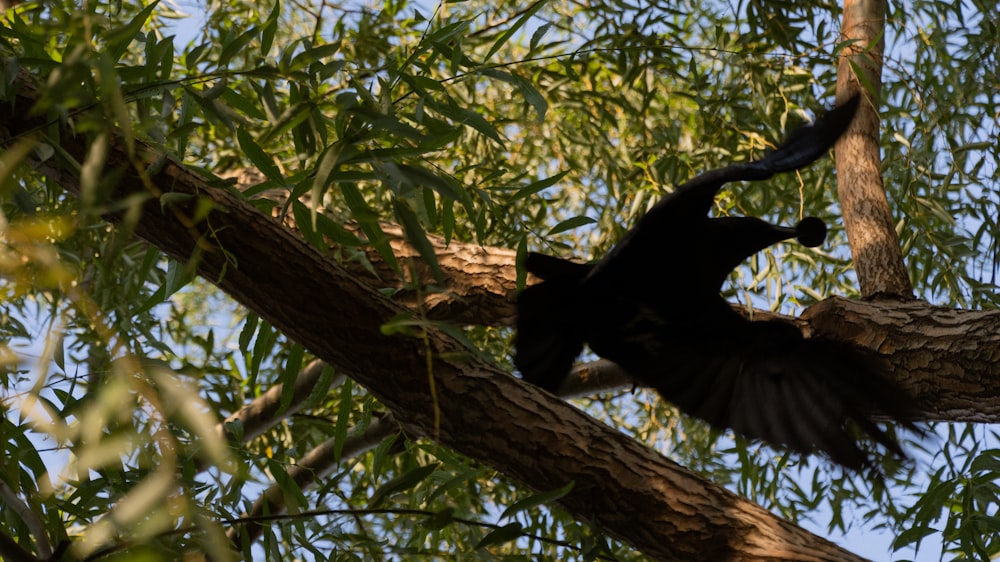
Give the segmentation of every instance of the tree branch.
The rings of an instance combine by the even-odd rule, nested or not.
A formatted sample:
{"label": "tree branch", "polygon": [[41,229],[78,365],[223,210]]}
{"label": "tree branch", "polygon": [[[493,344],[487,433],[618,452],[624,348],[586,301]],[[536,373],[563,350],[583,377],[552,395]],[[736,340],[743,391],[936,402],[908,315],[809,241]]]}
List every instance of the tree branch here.
{"label": "tree branch", "polygon": [[[47,559],[52,555],[52,550],[46,530],[42,521],[26,502],[22,501],[15,491],[7,485],[5,481],[0,481],[0,501],[23,521],[28,529],[35,538],[38,553],[42,559]],[[20,547],[8,537],[0,532],[0,552],[4,559],[15,560],[35,560],[35,557]]]}
{"label": "tree branch", "polygon": [[[328,439],[305,455],[299,462],[289,467],[287,473],[301,490],[309,489],[320,479],[329,475],[334,467],[343,459],[356,457],[376,447],[387,438],[399,433],[399,425],[390,414],[376,419],[362,432],[350,435],[345,439],[339,457],[336,453],[337,442],[335,438]],[[280,484],[275,483],[270,486],[253,505],[250,511],[241,516],[249,518],[248,522],[232,527],[227,533],[227,537],[238,547],[245,542],[251,543],[257,540],[263,531],[263,523],[255,518],[265,515],[278,515],[286,510],[285,494]]]}

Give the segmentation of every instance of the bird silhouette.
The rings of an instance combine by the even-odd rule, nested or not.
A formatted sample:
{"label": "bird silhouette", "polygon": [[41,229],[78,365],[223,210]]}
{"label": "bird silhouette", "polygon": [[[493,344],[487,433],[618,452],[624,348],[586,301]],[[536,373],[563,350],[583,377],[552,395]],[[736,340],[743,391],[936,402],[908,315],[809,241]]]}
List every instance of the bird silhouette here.
{"label": "bird silhouette", "polygon": [[741,434],[804,453],[822,452],[835,462],[852,469],[875,466],[858,439],[864,434],[897,455],[905,456],[894,438],[872,420],[873,415],[887,416],[914,430],[912,402],[900,388],[883,376],[884,364],[873,355],[839,341],[804,337],[798,327],[783,321],[751,321],[735,311],[719,292],[728,274],[750,255],[790,237],[811,248],[823,243],[827,229],[822,220],[810,216],[793,227],[776,226],[754,217],[707,217],[717,191],[727,182],[761,180],[806,166],[827,152],[848,126],[858,108],[859,96],[855,96],[809,125],[795,130],[781,146],[761,159],[712,170],[695,177],[658,202],[601,261],[586,265],[536,253],[528,253],[523,267],[544,281],[524,289],[519,295],[515,363],[525,379],[554,393],[587,343],[595,354],[611,361],[687,413],[703,419],[716,428],[730,428]]}

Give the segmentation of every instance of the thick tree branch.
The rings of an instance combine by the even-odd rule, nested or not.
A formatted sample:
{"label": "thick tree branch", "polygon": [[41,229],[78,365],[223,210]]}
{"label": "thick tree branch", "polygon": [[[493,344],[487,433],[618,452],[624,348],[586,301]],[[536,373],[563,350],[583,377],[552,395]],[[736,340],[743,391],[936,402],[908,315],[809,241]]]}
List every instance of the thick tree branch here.
{"label": "thick tree branch", "polygon": [[[514,266],[516,251],[505,248],[468,243],[453,240],[449,243],[441,236],[427,234],[428,241],[434,248],[443,277],[443,283],[437,283],[430,267],[423,262],[418,251],[407,242],[402,227],[384,221],[379,226],[386,235],[398,261],[405,264],[405,274],[416,278],[401,278],[371,245],[363,247],[368,264],[355,260],[344,260],[341,265],[373,288],[391,287],[396,289],[392,299],[410,309],[420,308],[429,319],[468,325],[513,326],[516,315],[517,272]],[[264,175],[252,167],[228,171],[219,177],[236,180],[236,188],[243,193],[266,179]],[[275,190],[266,190],[255,197],[278,203],[271,215],[293,230],[298,228],[291,213],[281,213],[287,202],[287,192]],[[345,224],[345,228],[363,241],[365,235],[357,224]],[[336,254],[343,250],[334,244],[329,249]]]}
{"label": "thick tree branch", "polygon": [[[382,325],[407,311],[357,280],[354,275],[230,191],[210,187],[193,174],[144,147],[136,147],[142,161],[129,159],[121,146],[114,146],[105,166],[121,178],[112,195],[115,201],[142,200],[141,220],[130,224],[135,233],[180,261],[197,260],[197,271],[316,355],[355,377],[389,408],[409,435],[424,436],[494,467],[540,491],[577,483],[560,502],[576,518],[588,521],[653,558],[667,560],[719,560],[741,558],[807,560],[859,560],[856,556],[701,478],[550,395],[524,383],[470,355],[458,356],[461,344],[430,328],[422,339],[383,334]],[[76,162],[45,162],[42,171],[72,193],[79,192],[78,166],[87,152],[87,142],[63,127],[59,146]],[[0,118],[13,132],[40,129],[41,122],[25,117],[23,108],[32,105],[22,89],[17,113],[8,105],[0,106]],[[210,201],[215,209],[199,222],[193,221],[197,200]],[[433,376],[438,394],[429,395],[428,377]],[[158,162],[154,169],[144,168],[141,162]],[[424,353],[430,349],[430,373]]]}
{"label": "thick tree branch", "polygon": [[809,308],[800,317],[813,334],[854,343],[858,346],[876,351],[888,359],[894,378],[916,398],[923,409],[925,419],[931,420],[1000,423],[1000,311],[972,311],[933,306],[920,301],[880,300],[869,302],[830,298]]}

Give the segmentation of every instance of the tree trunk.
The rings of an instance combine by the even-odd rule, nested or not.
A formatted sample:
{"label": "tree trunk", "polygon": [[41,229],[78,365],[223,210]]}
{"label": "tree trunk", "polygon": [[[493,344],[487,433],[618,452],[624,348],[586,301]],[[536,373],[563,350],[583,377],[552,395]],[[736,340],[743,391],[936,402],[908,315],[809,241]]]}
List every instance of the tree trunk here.
{"label": "tree trunk", "polygon": [[884,40],[885,0],[845,0],[842,29],[844,40],[854,40],[841,54],[838,69],[837,98],[840,103],[861,89],[863,100],[854,120],[835,146],[839,198],[844,222],[862,294],[867,297],[884,294],[912,298],[912,290],[884,190],[880,168],[879,133],[879,108]]}

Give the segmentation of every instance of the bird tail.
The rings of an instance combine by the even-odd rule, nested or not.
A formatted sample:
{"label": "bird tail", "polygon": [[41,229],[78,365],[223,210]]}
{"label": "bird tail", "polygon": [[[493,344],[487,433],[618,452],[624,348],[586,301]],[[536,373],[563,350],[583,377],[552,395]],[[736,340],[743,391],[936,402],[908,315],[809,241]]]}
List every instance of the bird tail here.
{"label": "bird tail", "polygon": [[581,328],[584,312],[580,292],[580,283],[590,270],[591,266],[530,252],[524,263],[525,269],[544,280],[523,290],[518,297],[518,314],[514,361],[525,380],[552,392],[556,391],[568,374],[574,361],[583,349],[584,332]]}
{"label": "bird tail", "polygon": [[676,189],[675,193],[679,195],[685,193],[701,199],[699,204],[704,206],[706,213],[710,206],[712,197],[723,184],[738,181],[756,181],[768,179],[776,174],[800,169],[814,162],[826,153],[846,130],[852,121],[860,104],[861,94],[856,94],[842,104],[828,111],[813,124],[800,127],[791,133],[777,149],[758,160],[733,164],[701,173]]}
{"label": "bird tail", "polygon": [[760,160],[752,163],[752,167],[767,171],[769,175],[798,169],[810,164],[825,154],[846,130],[852,121],[860,104],[861,94],[856,94],[842,104],[828,111],[813,124],[801,127],[792,132],[778,148]]}

